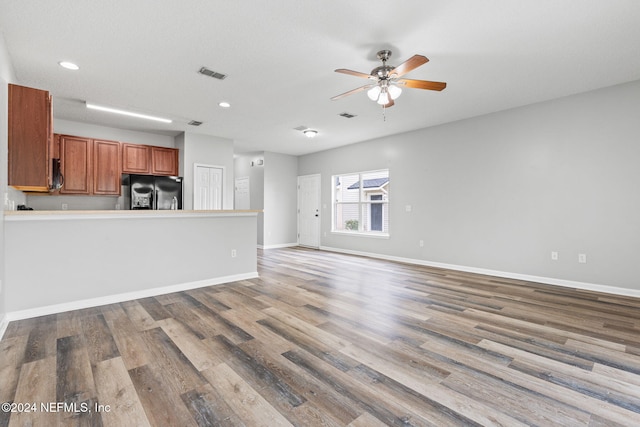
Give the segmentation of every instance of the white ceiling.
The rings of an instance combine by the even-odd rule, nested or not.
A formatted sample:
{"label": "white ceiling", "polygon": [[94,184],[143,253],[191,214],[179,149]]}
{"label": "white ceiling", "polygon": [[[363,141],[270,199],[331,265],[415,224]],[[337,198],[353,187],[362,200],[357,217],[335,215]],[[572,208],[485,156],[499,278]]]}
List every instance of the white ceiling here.
{"label": "white ceiling", "polygon": [[[189,131],[234,139],[237,152],[263,150],[297,155],[434,125],[640,79],[640,0],[403,0],[394,2],[374,0],[274,0],[270,1],[194,0],[0,0],[0,25],[18,84],[50,90],[54,97],[54,114],[56,118],[169,135]],[[416,53],[428,56],[430,62],[407,74],[407,78],[444,81],[449,85],[441,92],[405,89],[394,107],[384,111],[362,92],[334,102],[328,98],[367,83],[362,79],[333,72],[337,67],[367,72],[380,64],[374,54],[385,47],[394,51],[389,65],[397,65]],[[85,101],[172,118],[173,124],[162,124],[86,110]],[[222,82],[197,73],[202,65],[229,76]],[[319,130],[318,136],[311,141],[293,128],[303,125]],[[82,68],[74,73],[58,66],[60,60],[74,61]],[[198,129],[185,124],[192,119],[205,122]],[[216,105],[224,99],[233,105],[225,111]],[[350,120],[339,116],[342,111],[357,115]]]}

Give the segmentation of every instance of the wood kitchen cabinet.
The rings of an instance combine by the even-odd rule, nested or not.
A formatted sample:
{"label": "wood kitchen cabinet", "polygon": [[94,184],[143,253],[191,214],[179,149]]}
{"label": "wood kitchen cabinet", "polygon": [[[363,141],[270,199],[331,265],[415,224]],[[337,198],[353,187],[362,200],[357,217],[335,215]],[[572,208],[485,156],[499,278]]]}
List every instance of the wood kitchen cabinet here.
{"label": "wood kitchen cabinet", "polygon": [[51,164],[50,147],[53,143],[52,122],[52,102],[51,95],[46,91],[16,85],[8,84],[8,184],[19,190],[45,192],[49,191],[51,184]]}
{"label": "wood kitchen cabinet", "polygon": [[121,158],[120,143],[115,141],[96,140],[88,138],[63,135],[59,136],[60,146],[61,166],[64,182],[59,194],[96,195],[111,195],[118,196],[121,192]]}
{"label": "wood kitchen cabinet", "polygon": [[92,190],[93,141],[92,139],[63,135],[59,137],[60,144],[61,170],[64,178],[64,182],[60,190],[60,194],[79,194],[90,195]]}
{"label": "wood kitchen cabinet", "polygon": [[121,191],[121,151],[119,142],[100,140],[93,140],[93,194],[100,195],[120,195]]}
{"label": "wood kitchen cabinet", "polygon": [[122,143],[122,173],[135,174],[151,174],[151,146],[138,144]]}
{"label": "wood kitchen cabinet", "polygon": [[178,149],[151,146],[151,175],[159,175],[178,176]]}
{"label": "wood kitchen cabinet", "polygon": [[178,149],[145,145],[126,143],[122,143],[122,173],[149,175],[159,175],[178,176]]}

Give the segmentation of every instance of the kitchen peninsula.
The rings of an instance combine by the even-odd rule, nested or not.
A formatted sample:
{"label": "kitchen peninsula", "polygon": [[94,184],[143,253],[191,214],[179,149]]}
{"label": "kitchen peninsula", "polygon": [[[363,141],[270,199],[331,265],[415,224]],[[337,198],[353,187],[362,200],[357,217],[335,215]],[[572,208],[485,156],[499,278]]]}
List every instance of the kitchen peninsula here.
{"label": "kitchen peninsula", "polygon": [[257,277],[256,235],[258,210],[164,211],[7,211],[4,218],[6,254],[6,308],[12,320],[116,302],[216,284]]}

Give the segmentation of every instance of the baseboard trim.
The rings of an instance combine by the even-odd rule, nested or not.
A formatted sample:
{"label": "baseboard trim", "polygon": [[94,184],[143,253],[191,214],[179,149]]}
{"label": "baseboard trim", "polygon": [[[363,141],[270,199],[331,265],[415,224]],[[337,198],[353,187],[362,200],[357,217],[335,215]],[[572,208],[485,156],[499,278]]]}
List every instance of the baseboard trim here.
{"label": "baseboard trim", "polygon": [[405,263],[425,266],[445,269],[479,274],[546,284],[578,289],[605,293],[615,295],[635,297],[640,297],[640,290],[616,287],[605,285],[574,281],[562,279],[508,272],[451,264],[435,262],[417,259],[399,257],[381,254],[373,253],[323,246],[319,248],[326,251],[356,255]]}
{"label": "baseboard trim", "polygon": [[294,243],[288,243],[272,245],[259,245],[259,248],[264,249],[272,249],[283,248],[299,246],[297,242]]}
{"label": "baseboard trim", "polygon": [[255,272],[232,275],[167,286],[147,289],[139,291],[118,294],[46,306],[23,310],[8,312],[0,325],[6,327],[10,321],[19,320],[60,313],[68,311],[94,307],[154,296],[183,291],[199,288],[255,278],[259,277],[257,271]]}
{"label": "baseboard trim", "polygon": [[9,316],[5,315],[0,319],[0,341],[4,336],[4,334],[7,328],[9,323],[8,317]]}

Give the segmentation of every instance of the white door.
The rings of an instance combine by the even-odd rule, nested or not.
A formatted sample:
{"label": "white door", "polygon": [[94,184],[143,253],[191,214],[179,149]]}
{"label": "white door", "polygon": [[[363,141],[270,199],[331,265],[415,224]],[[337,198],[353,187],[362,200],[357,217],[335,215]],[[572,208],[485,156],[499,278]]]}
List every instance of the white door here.
{"label": "white door", "polygon": [[236,178],[235,183],[234,199],[235,205],[236,210],[250,210],[250,184],[249,177],[243,177],[241,178]]}
{"label": "white door", "polygon": [[298,176],[298,241],[299,245],[317,248],[320,246],[320,201],[321,179],[321,175]]}
{"label": "white door", "polygon": [[217,166],[194,164],[194,210],[218,210],[222,209],[223,184],[224,168]]}

